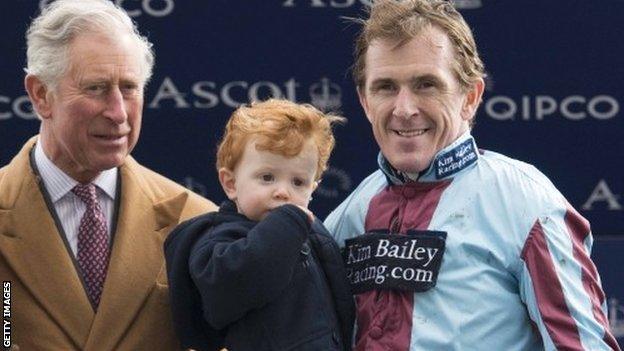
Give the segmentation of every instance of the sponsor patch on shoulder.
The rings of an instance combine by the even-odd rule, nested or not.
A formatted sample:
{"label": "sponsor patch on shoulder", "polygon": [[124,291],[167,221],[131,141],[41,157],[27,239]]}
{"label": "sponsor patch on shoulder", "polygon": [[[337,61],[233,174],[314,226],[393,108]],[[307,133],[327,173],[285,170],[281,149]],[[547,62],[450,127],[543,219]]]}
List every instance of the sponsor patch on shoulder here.
{"label": "sponsor patch on shoulder", "polygon": [[478,157],[476,149],[472,139],[468,139],[450,150],[438,156],[435,161],[435,171],[436,179],[441,179],[456,173],[476,162]]}

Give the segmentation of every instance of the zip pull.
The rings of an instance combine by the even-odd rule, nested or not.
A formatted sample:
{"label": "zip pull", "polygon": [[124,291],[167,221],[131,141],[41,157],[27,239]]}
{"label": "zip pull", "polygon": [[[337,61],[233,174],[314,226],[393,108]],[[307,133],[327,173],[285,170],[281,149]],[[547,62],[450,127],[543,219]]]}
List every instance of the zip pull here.
{"label": "zip pull", "polygon": [[309,258],[310,252],[311,250],[307,243],[304,243],[301,248],[300,252],[303,257],[303,263],[302,263],[304,267],[308,267],[310,265]]}
{"label": "zip pull", "polygon": [[400,228],[400,221],[398,215],[392,218],[390,225],[390,232],[394,233],[398,233]]}

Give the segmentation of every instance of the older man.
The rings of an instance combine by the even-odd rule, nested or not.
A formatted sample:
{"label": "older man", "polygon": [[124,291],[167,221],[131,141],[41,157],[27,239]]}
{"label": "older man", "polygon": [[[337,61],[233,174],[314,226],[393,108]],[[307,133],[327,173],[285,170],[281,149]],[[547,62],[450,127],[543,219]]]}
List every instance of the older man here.
{"label": "older man", "polygon": [[171,229],[186,218],[215,209],[214,204],[140,165],[129,155],[138,140],[141,124],[144,88],[151,75],[153,60],[150,43],[141,36],[126,13],[106,0],[58,0],[44,10],[32,23],[27,34],[28,47],[25,86],[35,110],[41,119],[40,134],[28,141],[10,164],[0,169],[0,275],[3,281],[11,281],[12,303],[12,342],[23,350],[170,350],[179,347],[171,325],[162,243]]}
{"label": "older man", "polygon": [[484,71],[470,28],[449,2],[437,0],[377,0],[373,5],[356,42],[354,75],[360,100],[381,151],[378,158],[379,170],[367,177],[347,199],[327,218],[325,224],[344,247],[352,288],[357,294],[357,323],[356,350],[620,350],[608,326],[604,295],[596,269],[589,256],[592,240],[588,222],[577,213],[546,177],[532,166],[494,152],[479,150],[469,131],[484,89]]}

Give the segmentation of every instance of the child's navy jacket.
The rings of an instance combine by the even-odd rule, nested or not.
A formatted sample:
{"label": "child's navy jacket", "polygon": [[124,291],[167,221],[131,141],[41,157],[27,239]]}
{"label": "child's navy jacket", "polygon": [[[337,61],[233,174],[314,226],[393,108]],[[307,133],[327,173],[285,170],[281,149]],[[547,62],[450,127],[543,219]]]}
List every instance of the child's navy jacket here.
{"label": "child's navy jacket", "polygon": [[293,350],[350,350],[352,338],[355,310],[339,248],[318,220],[311,226],[306,214],[294,205],[284,205],[273,210],[260,222],[252,221],[237,212],[235,204],[228,200],[223,203],[219,211],[199,216],[183,223],[174,230],[165,242],[165,253],[174,323],[183,347],[201,350],[218,350],[223,346],[232,351]]}

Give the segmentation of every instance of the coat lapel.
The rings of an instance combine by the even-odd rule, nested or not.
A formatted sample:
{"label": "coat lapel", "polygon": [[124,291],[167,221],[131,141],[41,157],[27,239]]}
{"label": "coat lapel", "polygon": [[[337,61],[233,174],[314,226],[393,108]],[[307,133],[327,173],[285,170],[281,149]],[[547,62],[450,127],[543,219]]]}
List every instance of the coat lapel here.
{"label": "coat lapel", "polygon": [[163,242],[167,234],[178,222],[187,197],[186,193],[157,203],[147,189],[133,160],[129,159],[125,166],[120,168],[122,180],[121,187],[121,201],[116,232],[106,280],[101,301],[86,348],[91,349],[114,349],[117,344],[142,307],[149,293],[154,289],[157,276],[164,263]]}
{"label": "coat lapel", "polygon": [[34,143],[34,137],[24,147],[8,167],[0,188],[1,199],[0,204],[0,252],[23,284],[40,304],[68,335],[79,348],[86,341],[94,314],[75,267],[41,193],[37,179],[30,167],[28,153]]}

